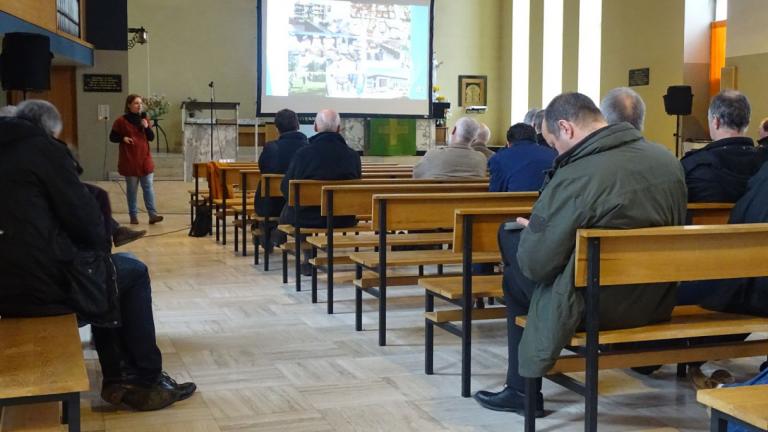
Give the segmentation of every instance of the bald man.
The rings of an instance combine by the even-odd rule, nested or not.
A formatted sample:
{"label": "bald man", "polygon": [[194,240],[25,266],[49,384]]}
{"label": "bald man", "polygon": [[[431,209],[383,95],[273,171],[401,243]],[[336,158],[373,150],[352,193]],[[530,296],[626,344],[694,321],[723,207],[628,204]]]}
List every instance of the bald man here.
{"label": "bald man", "polygon": [[413,178],[430,178],[437,179],[460,178],[486,178],[487,164],[487,158],[479,152],[472,149],[470,145],[475,138],[480,127],[476,121],[468,117],[463,117],[457,121],[449,137],[447,146],[434,148],[428,151],[416,165],[413,172]]}
{"label": "bald man", "polygon": [[[318,133],[309,139],[309,143],[297,151],[293,157],[282,181],[281,188],[284,196],[288,197],[288,185],[290,180],[301,179],[340,180],[361,179],[361,159],[357,152],[349,147],[340,132],[340,115],[333,110],[327,109],[319,112],[315,119],[314,130]],[[281,214],[280,222],[291,224],[297,222],[301,227],[322,228],[326,227],[326,218],[320,216],[320,206],[301,207],[296,221],[293,209],[286,206]],[[354,226],[357,222],[355,216],[338,216],[333,219],[335,227],[343,227]]]}

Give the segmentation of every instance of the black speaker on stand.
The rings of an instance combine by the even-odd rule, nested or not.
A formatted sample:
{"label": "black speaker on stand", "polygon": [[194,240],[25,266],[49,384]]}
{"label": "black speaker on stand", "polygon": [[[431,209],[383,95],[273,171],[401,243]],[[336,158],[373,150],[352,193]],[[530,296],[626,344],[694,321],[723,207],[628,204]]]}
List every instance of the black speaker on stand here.
{"label": "black speaker on stand", "polygon": [[676,157],[682,157],[682,138],[680,133],[681,125],[681,116],[686,115],[690,115],[692,111],[692,105],[693,95],[690,86],[684,85],[668,86],[667,93],[663,97],[665,110],[668,115],[676,115],[676,131],[674,135],[676,146]]}
{"label": "black speaker on stand", "polygon": [[25,100],[27,91],[50,90],[50,72],[52,55],[50,51],[50,40],[48,36],[31,33],[14,32],[5,34],[2,44],[2,53],[0,57],[0,66],[2,73],[2,89],[7,90],[21,90]]}

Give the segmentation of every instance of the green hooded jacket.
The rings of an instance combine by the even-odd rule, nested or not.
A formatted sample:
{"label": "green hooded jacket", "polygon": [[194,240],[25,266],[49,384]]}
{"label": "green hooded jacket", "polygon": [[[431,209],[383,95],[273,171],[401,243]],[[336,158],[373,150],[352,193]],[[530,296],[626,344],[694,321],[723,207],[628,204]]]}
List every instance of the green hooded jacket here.
{"label": "green hooded jacket", "polygon": [[[621,229],[685,224],[687,194],[684,173],[678,160],[666,148],[645,140],[639,132],[626,122],[605,127],[591,134],[570,150],[558,157],[539,198],[534,206],[528,227],[523,230],[517,255],[518,262],[523,275],[538,283],[531,300],[527,323],[519,348],[519,373],[525,377],[540,377],[545,375],[582,322],[585,306],[582,293],[574,289],[574,256],[576,231],[581,228],[614,228]],[[604,287],[600,291],[600,327],[604,329],[639,326],[668,319],[675,304],[676,283]]]}

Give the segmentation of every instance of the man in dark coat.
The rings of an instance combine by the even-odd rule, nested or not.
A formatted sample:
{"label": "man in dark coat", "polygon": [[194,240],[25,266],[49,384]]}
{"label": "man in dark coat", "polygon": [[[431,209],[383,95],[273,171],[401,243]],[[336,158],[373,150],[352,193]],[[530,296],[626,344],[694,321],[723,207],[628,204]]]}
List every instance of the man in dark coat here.
{"label": "man in dark coat", "polygon": [[[299,131],[299,122],[296,113],[288,109],[284,109],[277,112],[275,118],[275,125],[280,134],[279,139],[267,143],[261,153],[258,160],[259,168],[262,174],[285,174],[295,153],[309,143],[305,134]],[[268,200],[262,197],[259,189],[255,193],[255,209],[257,214],[261,216],[278,217],[285,203],[285,197],[272,197]]]}
{"label": "man in dark coat", "polygon": [[[19,104],[17,118],[0,118],[0,187],[11,204],[0,213],[0,299],[0,315],[5,317],[44,316],[78,312],[77,287],[70,284],[66,275],[67,268],[72,265],[78,250],[107,252],[109,245],[103,218],[97,202],[78,178],[77,165],[65,146],[53,139],[62,129],[61,119],[54,106],[44,101],[30,100]],[[125,404],[137,410],[160,409],[190,396],[197,389],[193,383],[178,384],[162,370],[162,356],[156,344],[151,301],[151,289],[147,267],[140,261],[128,254],[115,254],[111,256],[115,267],[119,294],[119,311],[109,311],[119,316],[120,322],[117,328],[93,327],[93,334],[103,376],[102,399],[114,404]]]}
{"label": "man in dark coat", "polygon": [[745,133],[748,126],[751,112],[750,104],[746,96],[734,90],[726,90],[721,92],[712,99],[708,113],[709,128],[712,142],[701,149],[689,152],[682,158],[681,162],[685,171],[689,202],[737,202],[745,192],[749,180],[760,168],[764,159],[763,152],[756,148],[751,138],[746,137]]}
{"label": "man in dark coat", "polygon": [[[328,180],[341,180],[360,179],[362,175],[361,162],[359,154],[348,146],[340,132],[340,117],[334,110],[323,110],[317,114],[314,127],[317,134],[309,139],[309,144],[303,147],[296,152],[281,183],[281,189],[284,196],[288,196],[289,180],[307,179]],[[281,223],[291,224],[298,223],[299,227],[322,228],[326,226],[326,219],[320,216],[320,206],[301,206],[297,219],[293,207],[285,206],[280,218]],[[346,227],[353,226],[358,222],[354,216],[340,216],[334,218],[334,226],[339,227]]]}
{"label": "man in dark coat", "polygon": [[[547,142],[553,144],[559,155],[528,220],[521,218],[516,219],[522,229],[503,226],[498,237],[504,265],[503,287],[507,310],[508,336],[508,366],[506,388],[499,392],[480,391],[474,397],[485,408],[522,413],[524,405],[524,377],[539,378],[546,374],[581,322],[585,307],[582,293],[574,288],[575,239],[577,229],[595,227],[620,229],[683,224],[686,210],[686,192],[683,172],[677,159],[665,148],[646,141],[638,131],[627,123],[608,125],[599,110],[589,98],[579,93],[565,93],[555,98],[547,107],[543,131]],[[600,293],[600,324],[605,329],[638,326],[668,319],[675,304],[675,283],[602,287]],[[525,330],[514,324],[517,315],[528,315]],[[543,412],[543,397],[539,392],[536,410],[540,416]]]}
{"label": "man in dark coat", "polygon": [[554,150],[547,146],[541,146],[536,141],[536,133],[534,128],[523,123],[517,123],[509,128],[507,135],[508,148],[503,149],[496,153],[489,161],[490,180],[489,187],[489,192],[513,192],[538,191],[543,184],[546,172],[552,168],[553,162],[557,154]]}

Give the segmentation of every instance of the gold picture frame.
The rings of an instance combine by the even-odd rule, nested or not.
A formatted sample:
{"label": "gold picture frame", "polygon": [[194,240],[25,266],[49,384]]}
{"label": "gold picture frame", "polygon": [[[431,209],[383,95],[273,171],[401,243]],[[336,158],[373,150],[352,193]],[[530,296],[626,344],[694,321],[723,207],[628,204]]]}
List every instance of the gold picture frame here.
{"label": "gold picture frame", "polygon": [[487,106],[487,76],[482,75],[461,75],[458,77],[459,101],[459,106],[463,107],[476,106]]}

